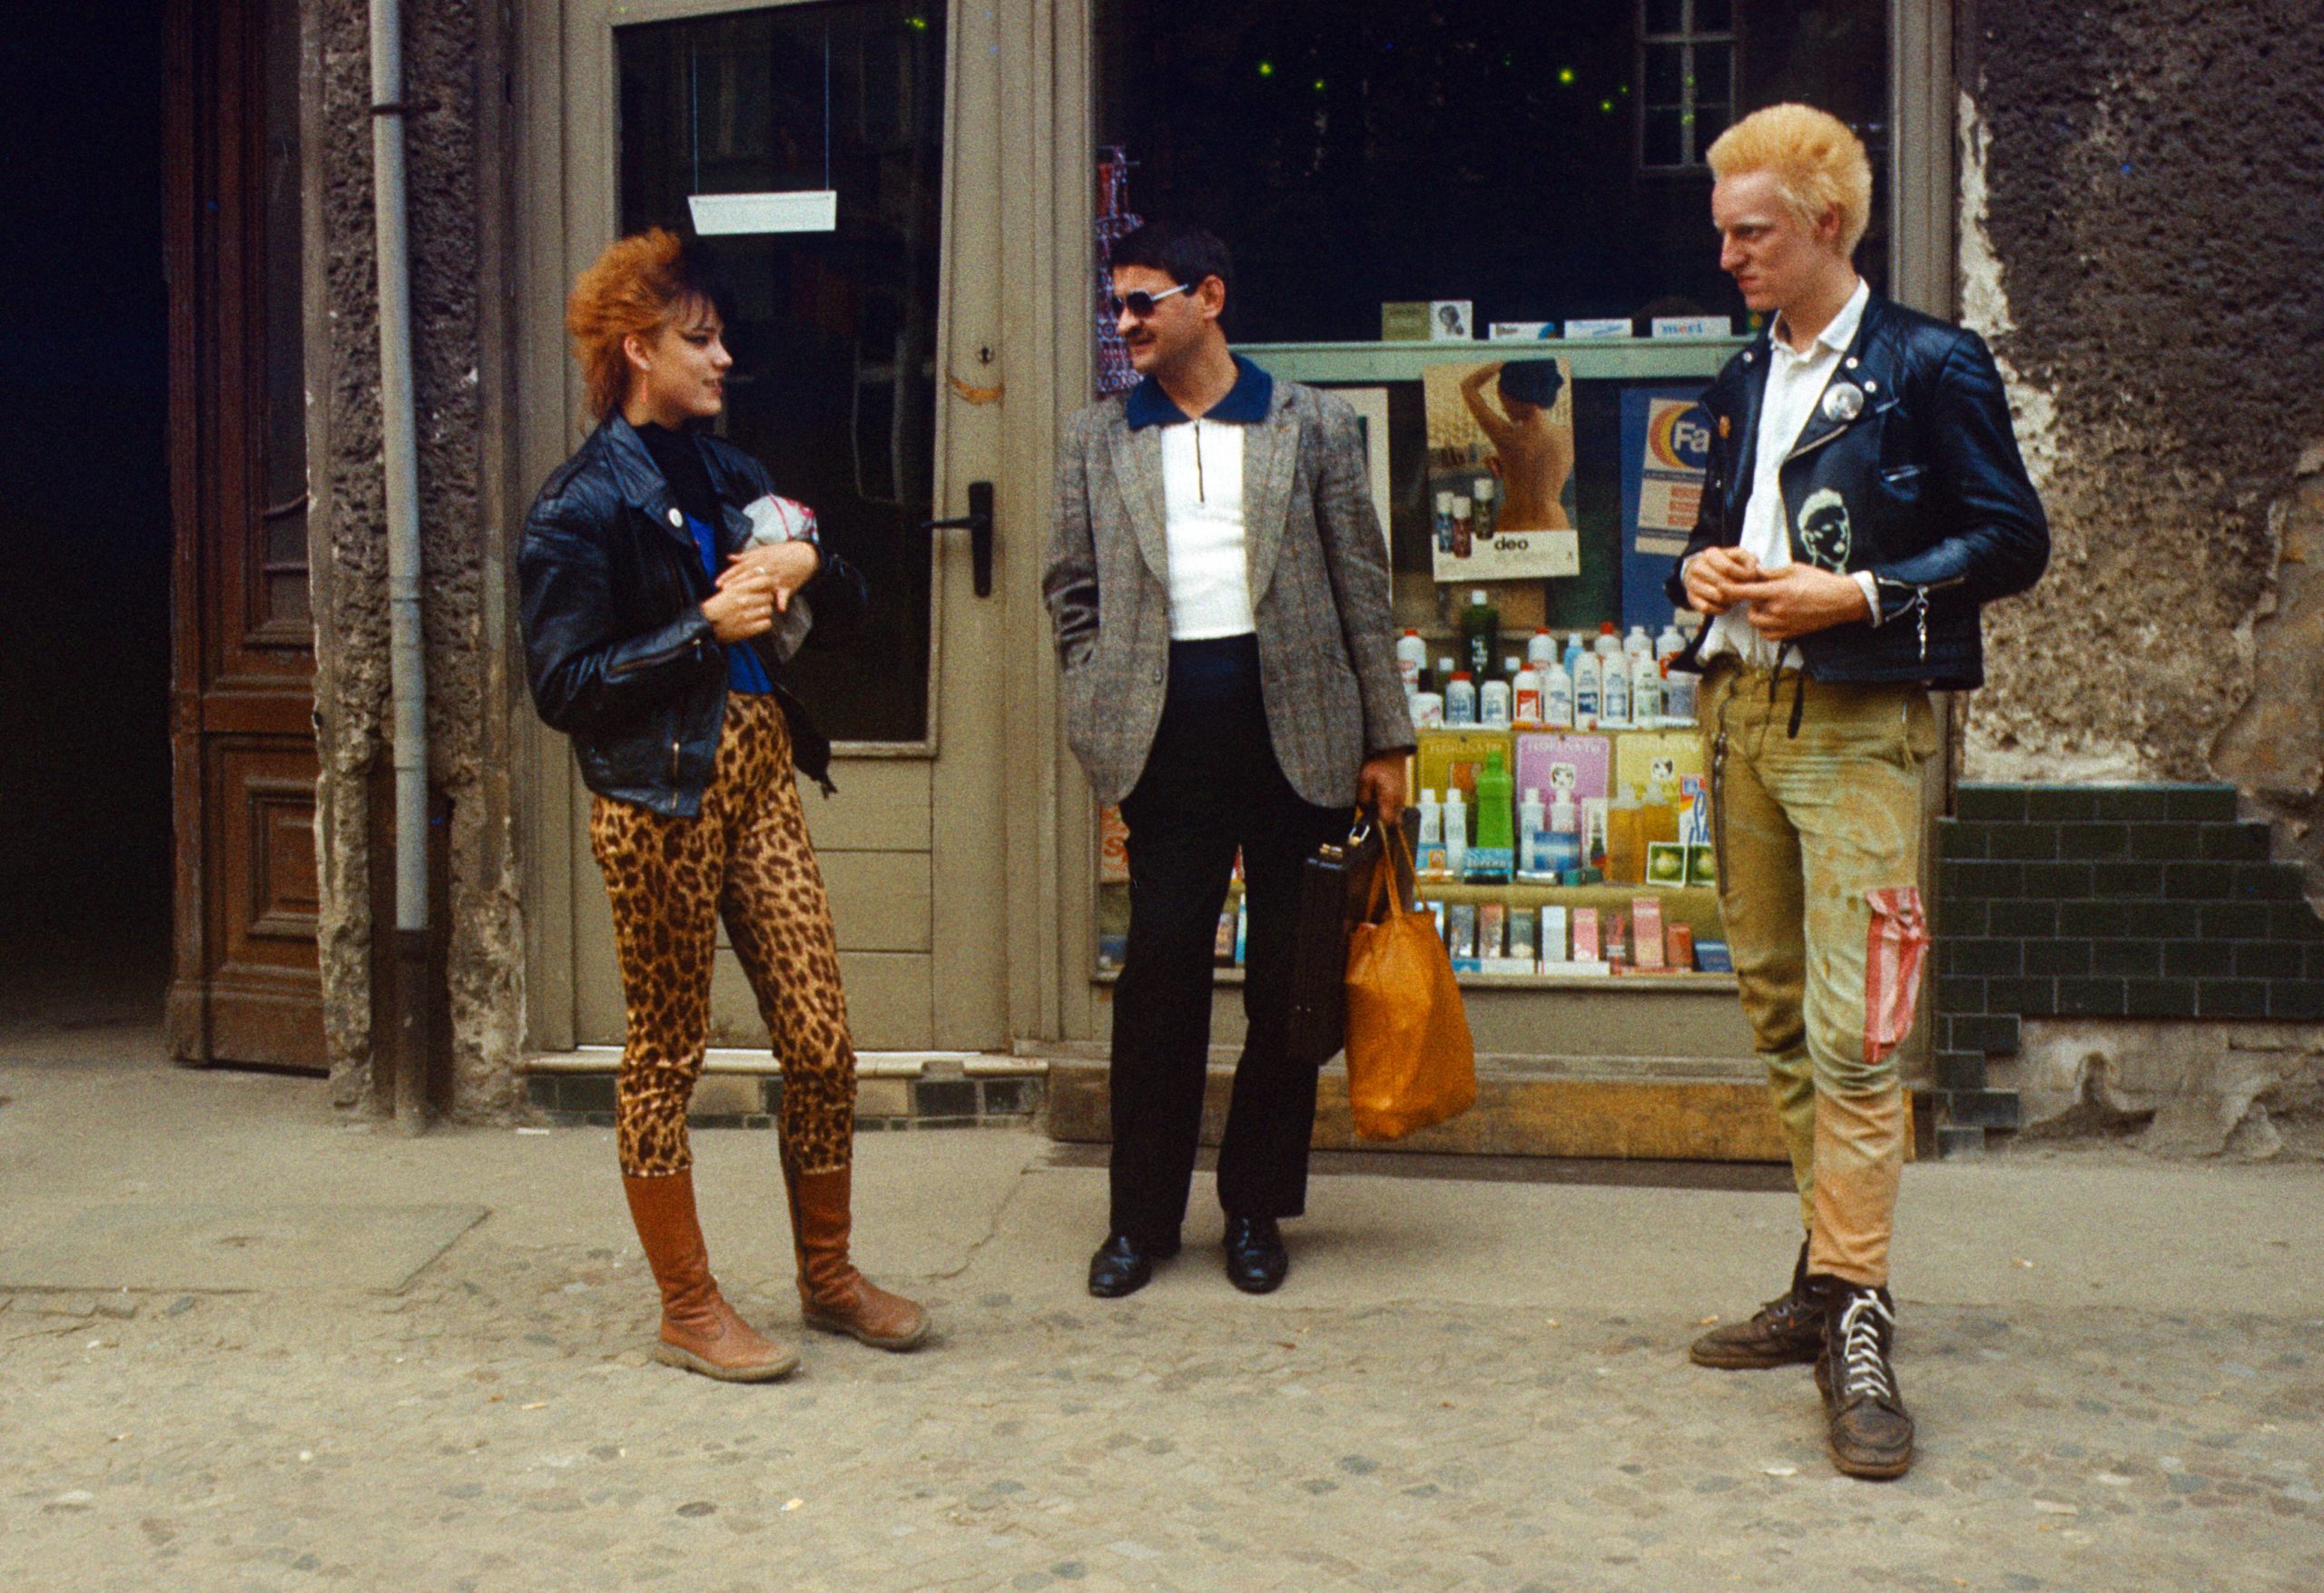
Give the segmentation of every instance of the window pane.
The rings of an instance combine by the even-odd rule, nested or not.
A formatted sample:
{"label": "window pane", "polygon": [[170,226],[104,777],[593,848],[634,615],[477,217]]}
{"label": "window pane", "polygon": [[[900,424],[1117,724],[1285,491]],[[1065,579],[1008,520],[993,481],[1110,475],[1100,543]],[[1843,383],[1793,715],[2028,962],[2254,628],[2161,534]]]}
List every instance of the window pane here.
{"label": "window pane", "polygon": [[1676,166],[1685,162],[1684,112],[1675,109],[1651,109],[1645,113],[1642,162],[1649,166]]}
{"label": "window pane", "polygon": [[1649,34],[1677,34],[1685,31],[1684,0],[1645,0],[1645,30]]}
{"label": "window pane", "polygon": [[1699,34],[1716,34],[1729,31],[1734,24],[1730,0],[1695,0],[1694,31]]}
{"label": "window pane", "polygon": [[847,0],[620,29],[620,229],[625,233],[661,224],[693,239],[689,194],[836,189],[835,232],[724,236],[700,241],[736,298],[727,340],[736,360],[719,430],[765,465],[781,492],[813,506],[829,545],[862,567],[872,591],[866,624],[843,644],[803,651],[789,674],[826,733],[840,740],[919,742],[928,729],[931,548],[921,524],[931,516],[945,53],[944,8],[921,0]]}
{"label": "window pane", "polygon": [[1696,106],[1694,120],[1694,158],[1699,163],[1710,145],[1727,128],[1731,119],[1731,108],[1723,104],[1706,104]]}
{"label": "window pane", "polygon": [[1684,46],[1677,44],[1649,44],[1644,53],[1644,83],[1645,103],[1649,105],[1675,106],[1684,103]]}
{"label": "window pane", "polygon": [[1733,54],[1730,46],[1720,44],[1704,44],[1693,46],[1693,76],[1691,98],[1698,103],[1709,102],[1728,103],[1732,99],[1731,82]]}

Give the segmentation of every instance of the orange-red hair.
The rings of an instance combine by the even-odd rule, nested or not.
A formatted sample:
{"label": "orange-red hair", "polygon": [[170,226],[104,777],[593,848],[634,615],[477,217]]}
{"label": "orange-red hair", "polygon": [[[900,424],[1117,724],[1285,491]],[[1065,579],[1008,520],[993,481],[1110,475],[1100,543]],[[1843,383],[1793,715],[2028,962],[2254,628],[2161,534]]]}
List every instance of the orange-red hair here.
{"label": "orange-red hair", "polygon": [[623,340],[630,334],[651,335],[684,305],[714,298],[690,263],[684,242],[672,231],[657,227],[615,241],[579,276],[568,299],[566,322],[576,358],[584,372],[586,405],[592,420],[603,420],[623,402],[630,378]]}

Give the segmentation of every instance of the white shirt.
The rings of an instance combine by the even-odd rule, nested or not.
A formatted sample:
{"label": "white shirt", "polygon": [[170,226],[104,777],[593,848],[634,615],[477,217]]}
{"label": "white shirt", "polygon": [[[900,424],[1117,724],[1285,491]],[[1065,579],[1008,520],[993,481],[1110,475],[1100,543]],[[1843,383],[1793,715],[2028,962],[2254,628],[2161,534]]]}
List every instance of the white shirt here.
{"label": "white shirt", "polygon": [[1175,642],[1249,634],[1256,630],[1248,584],[1243,498],[1244,425],[1200,418],[1159,427],[1165,492],[1171,637]]}
{"label": "white shirt", "polygon": [[[1780,319],[1771,335],[1752,469],[1752,483],[1738,544],[1770,571],[1792,563],[1787,511],[1779,483],[1780,467],[1798,438],[1855,337],[1869,298],[1869,287],[1860,278],[1851,297],[1803,352],[1796,352],[1787,341]],[[1774,668],[1783,645],[1763,637],[1749,623],[1743,605],[1714,617],[1699,657],[1706,661],[1722,654],[1733,654],[1748,665]],[[1854,574],[1877,624],[1878,604],[1871,575],[1861,572]]]}

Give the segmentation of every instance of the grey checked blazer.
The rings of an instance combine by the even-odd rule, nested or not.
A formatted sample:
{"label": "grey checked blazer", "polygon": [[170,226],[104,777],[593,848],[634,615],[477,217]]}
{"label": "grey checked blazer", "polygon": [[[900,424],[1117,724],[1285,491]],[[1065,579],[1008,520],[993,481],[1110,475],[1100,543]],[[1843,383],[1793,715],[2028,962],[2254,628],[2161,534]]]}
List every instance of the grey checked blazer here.
{"label": "grey checked blazer", "polygon": [[[1244,447],[1246,549],[1266,716],[1276,760],[1297,793],[1316,806],[1353,806],[1360,764],[1372,753],[1411,749],[1416,742],[1394,657],[1386,545],[1372,503],[1358,418],[1344,399],[1295,382],[1276,379],[1267,418],[1249,427]],[[1061,696],[1067,735],[1100,802],[1115,802],[1134,789],[1146,766],[1165,703],[1170,631],[1164,481],[1159,426],[1130,429],[1119,394],[1079,411],[1063,440],[1044,588],[1062,669]]]}

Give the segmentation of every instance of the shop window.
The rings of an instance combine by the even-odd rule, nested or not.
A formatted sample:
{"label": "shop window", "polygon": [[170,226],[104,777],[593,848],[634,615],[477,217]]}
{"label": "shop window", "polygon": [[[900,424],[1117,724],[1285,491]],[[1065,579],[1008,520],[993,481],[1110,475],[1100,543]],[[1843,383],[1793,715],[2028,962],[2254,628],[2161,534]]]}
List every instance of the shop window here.
{"label": "shop window", "polygon": [[[791,663],[790,680],[836,741],[916,743],[929,735],[932,556],[924,523],[933,512],[937,323],[943,162],[945,9],[912,0],[848,0],[634,25],[617,30],[619,223],[625,232],[659,224],[694,239],[732,288],[735,302],[726,338],[736,361],[720,430],[765,464],[782,491],[815,506],[827,541],[862,568],[876,597],[863,624],[837,644],[805,649]],[[835,192],[829,228],[694,236],[696,197]]]}
{"label": "shop window", "polygon": [[1640,163],[1648,170],[1684,170],[1704,166],[1706,151],[1733,118],[1738,49],[1733,0],[1639,0],[1638,95]]}
{"label": "shop window", "polygon": [[[1233,248],[1237,275],[1226,321],[1238,349],[1277,374],[1341,391],[1364,418],[1393,574],[1395,616],[1437,700],[1461,672],[1469,689],[1512,703],[1529,653],[1622,678],[1633,702],[1540,713],[1544,723],[1424,732],[1414,785],[1462,810],[1470,848],[1509,851],[1423,882],[1467,978],[1711,978],[1724,968],[1701,744],[1686,696],[1634,703],[1676,626],[1662,583],[1691,523],[1708,434],[1694,399],[1755,326],[1718,265],[1703,150],[1738,113],[1787,99],[1823,105],[1866,138],[1876,171],[1874,221],[1856,263],[1876,291],[1886,287],[1887,0],[1585,0],[1525,8],[1479,0],[1185,0],[1167,7],[1097,0],[1096,185],[1101,241],[1135,215],[1209,225]],[[1102,814],[1095,969],[1117,965],[1128,911],[1119,818]],[[1236,899],[1231,896],[1217,943],[1221,963],[1236,959]],[[1101,382],[1129,379],[1098,350]],[[1518,532],[1530,543],[1523,557],[1502,557]]]}

